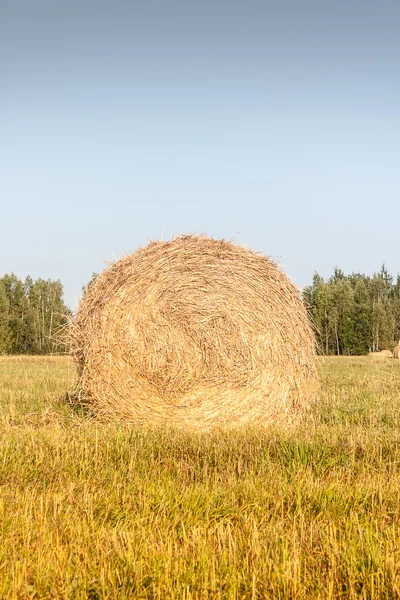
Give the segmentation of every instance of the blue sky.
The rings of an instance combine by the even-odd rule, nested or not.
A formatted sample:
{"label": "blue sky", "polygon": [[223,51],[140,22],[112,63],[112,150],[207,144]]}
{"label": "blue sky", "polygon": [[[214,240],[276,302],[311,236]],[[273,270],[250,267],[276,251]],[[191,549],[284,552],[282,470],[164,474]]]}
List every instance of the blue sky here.
{"label": "blue sky", "polygon": [[393,273],[400,271],[398,258],[400,165],[400,3],[384,1],[275,1],[178,1],[0,0],[0,132],[0,274],[13,271],[18,275],[62,279],[68,303],[74,307],[85,282],[107,262],[153,239],[182,233],[205,232],[217,237],[235,238],[277,259],[300,287],[309,284],[315,270],[328,277],[336,265],[347,271],[375,272],[384,261]]}

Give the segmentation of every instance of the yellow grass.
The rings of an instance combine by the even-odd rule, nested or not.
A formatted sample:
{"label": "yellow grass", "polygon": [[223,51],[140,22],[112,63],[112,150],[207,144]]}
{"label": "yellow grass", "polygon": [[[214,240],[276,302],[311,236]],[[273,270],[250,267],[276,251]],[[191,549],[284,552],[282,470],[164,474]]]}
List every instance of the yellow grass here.
{"label": "yellow grass", "polygon": [[260,430],[253,427],[222,434],[190,433],[177,429],[150,429],[98,423],[64,403],[65,392],[73,387],[76,371],[68,358],[47,359],[1,358],[0,363],[0,599],[208,599],[292,599],[335,598],[394,599],[400,596],[400,361],[391,360],[375,363],[365,358],[326,358],[319,366],[323,387],[312,413],[299,431]]}

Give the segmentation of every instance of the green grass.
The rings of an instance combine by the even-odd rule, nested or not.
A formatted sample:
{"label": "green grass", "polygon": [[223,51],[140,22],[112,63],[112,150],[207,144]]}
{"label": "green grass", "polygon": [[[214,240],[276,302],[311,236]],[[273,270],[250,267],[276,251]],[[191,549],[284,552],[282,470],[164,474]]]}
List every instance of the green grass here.
{"label": "green grass", "polygon": [[0,599],[124,599],[133,598],[186,599],[226,599],[400,598],[400,362],[389,359],[375,363],[367,358],[326,359],[320,365],[322,388],[318,401],[301,429],[294,432],[247,430],[215,434],[188,433],[184,431],[140,429],[100,424],[74,411],[64,401],[65,393],[72,388],[75,376],[73,365],[67,358],[0,358]]}

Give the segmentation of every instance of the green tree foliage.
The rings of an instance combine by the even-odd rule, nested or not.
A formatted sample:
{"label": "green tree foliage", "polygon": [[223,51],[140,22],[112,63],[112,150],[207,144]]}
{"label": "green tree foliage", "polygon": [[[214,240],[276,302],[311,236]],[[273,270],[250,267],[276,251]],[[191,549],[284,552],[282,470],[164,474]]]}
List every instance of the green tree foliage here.
{"label": "green tree foliage", "polygon": [[59,333],[67,318],[69,310],[64,303],[63,296],[63,287],[60,281],[38,279],[34,281],[29,276],[23,282],[14,274],[0,277],[0,354],[48,354],[61,350],[62,344]]}
{"label": "green tree foliage", "polygon": [[393,349],[400,337],[400,275],[395,283],[384,264],[380,271],[371,277],[356,273],[346,276],[340,269],[335,269],[334,275],[326,281],[315,273],[312,285],[304,289],[303,296],[315,326],[319,351],[324,354],[357,355],[388,348]]}
{"label": "green tree foliage", "polygon": [[9,353],[10,348],[11,334],[9,326],[9,302],[4,285],[0,279],[0,355]]}

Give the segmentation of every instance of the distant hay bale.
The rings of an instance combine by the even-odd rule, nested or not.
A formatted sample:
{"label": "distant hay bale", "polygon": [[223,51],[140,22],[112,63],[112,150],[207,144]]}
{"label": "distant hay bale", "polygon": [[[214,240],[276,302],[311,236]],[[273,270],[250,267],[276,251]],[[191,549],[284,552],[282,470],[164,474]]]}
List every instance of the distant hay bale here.
{"label": "distant hay bale", "polygon": [[382,350],[379,354],[384,358],[389,357],[387,358],[391,358],[393,357],[393,353],[389,350],[385,349],[386,350]]}
{"label": "distant hay bale", "polygon": [[380,351],[382,352],[376,351],[378,352],[369,352],[368,354],[368,358],[375,361],[382,361],[389,357],[385,354],[385,351]]}
{"label": "distant hay bale", "polygon": [[252,423],[262,425],[273,423],[285,425],[295,422],[307,406],[318,385],[315,364],[314,335],[298,290],[270,259],[243,247],[203,236],[182,236],[167,242],[153,242],[111,265],[88,287],[70,327],[71,352],[78,366],[80,394],[100,417],[121,419],[127,422],[182,425],[205,429],[215,426],[226,426]]}
{"label": "distant hay bale", "polygon": [[397,359],[400,359],[400,342],[399,340],[399,345],[395,347],[393,353],[393,357]]}

